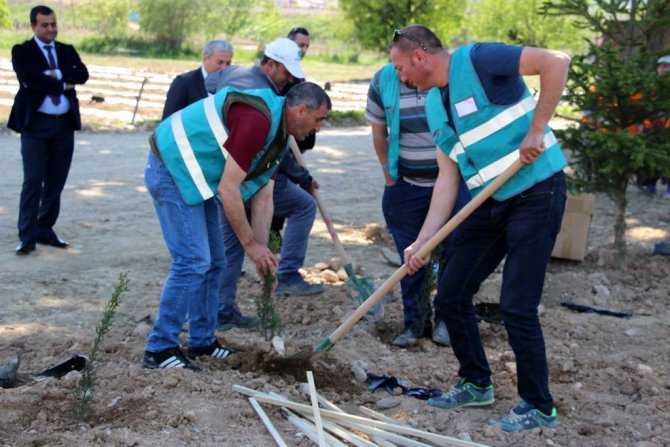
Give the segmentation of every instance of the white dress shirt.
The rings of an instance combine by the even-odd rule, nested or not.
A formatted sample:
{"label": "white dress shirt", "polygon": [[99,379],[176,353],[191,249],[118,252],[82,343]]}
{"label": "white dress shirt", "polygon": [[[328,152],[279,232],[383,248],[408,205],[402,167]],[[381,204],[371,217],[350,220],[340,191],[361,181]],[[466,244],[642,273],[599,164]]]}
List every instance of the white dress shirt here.
{"label": "white dress shirt", "polygon": [[[47,114],[58,115],[67,113],[70,109],[70,103],[64,94],[60,94],[60,103],[57,105],[54,104],[50,96],[47,96],[37,111]],[[51,50],[56,66],[58,66],[58,60],[55,47],[55,42],[47,43],[43,42],[34,35],[34,40],[38,45],[48,63],[49,61],[47,50],[43,47],[46,45],[51,45]],[[57,68],[54,70],[58,80],[62,80],[62,72]],[[51,69],[44,70],[45,75],[51,75]],[[65,83],[63,83],[63,87],[65,88]]]}

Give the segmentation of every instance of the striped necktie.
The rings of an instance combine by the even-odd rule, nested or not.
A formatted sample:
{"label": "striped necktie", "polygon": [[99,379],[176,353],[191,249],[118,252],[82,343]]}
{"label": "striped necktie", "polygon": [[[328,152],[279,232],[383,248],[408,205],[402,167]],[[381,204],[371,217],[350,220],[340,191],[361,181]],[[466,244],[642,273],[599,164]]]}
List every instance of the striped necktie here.
{"label": "striped necktie", "polygon": [[[49,65],[49,66],[51,70],[55,70],[57,69],[56,65],[55,60],[52,53],[52,46],[50,45],[45,45],[44,48],[46,49],[48,57]],[[58,106],[60,104],[61,100],[60,95],[49,95],[50,98],[54,105]]]}

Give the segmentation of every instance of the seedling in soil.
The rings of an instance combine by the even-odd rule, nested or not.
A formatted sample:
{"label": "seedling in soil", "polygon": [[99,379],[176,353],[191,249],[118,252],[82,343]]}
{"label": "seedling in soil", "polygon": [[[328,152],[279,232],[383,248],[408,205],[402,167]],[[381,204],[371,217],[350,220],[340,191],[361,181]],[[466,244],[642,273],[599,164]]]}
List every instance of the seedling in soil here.
{"label": "seedling in soil", "polygon": [[96,337],[91,351],[89,355],[89,361],[82,371],[81,377],[74,391],[80,404],[74,409],[73,416],[79,421],[83,421],[88,414],[94,394],[97,377],[97,360],[105,338],[110,329],[118,307],[128,289],[128,282],[127,273],[123,273],[119,275],[119,279],[112,295],[105,308],[100,325],[96,327]]}
{"label": "seedling in soil", "polygon": [[[279,315],[272,299],[272,294],[273,286],[276,280],[275,274],[266,274],[263,279],[263,286],[261,295],[256,300],[257,314],[259,321],[259,329],[266,341],[270,341],[274,336],[279,334],[281,323]],[[279,234],[275,231],[271,230],[269,236],[268,247],[271,252],[275,254],[279,252],[281,241]]]}

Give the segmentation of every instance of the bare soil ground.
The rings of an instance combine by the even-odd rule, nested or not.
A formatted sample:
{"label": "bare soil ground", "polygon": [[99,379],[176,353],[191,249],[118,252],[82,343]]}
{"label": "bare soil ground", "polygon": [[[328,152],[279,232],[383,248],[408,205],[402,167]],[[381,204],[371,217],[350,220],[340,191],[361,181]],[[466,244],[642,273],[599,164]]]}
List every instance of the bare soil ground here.
{"label": "bare soil ground", "polygon": [[[204,372],[145,370],[140,362],[169,261],[153,208],[142,182],[148,133],[83,133],[78,134],[75,158],[65,192],[57,233],[72,244],[67,251],[41,246],[27,257],[15,257],[17,207],[22,175],[18,136],[11,134],[0,135],[4,156],[0,188],[0,304],[0,366],[10,360],[19,348],[24,353],[19,375],[20,387],[0,390],[0,445],[188,445],[267,446],[275,445],[244,397],[231,389],[233,384],[285,394],[294,400],[303,400],[298,389],[304,373],[269,371],[255,357],[269,346],[256,331],[233,330],[219,334],[224,342],[246,351],[223,361],[201,361]],[[513,358],[503,327],[482,323],[480,329],[494,374],[497,401],[491,408],[446,411],[432,408],[416,398],[368,392],[351,374],[352,361],[364,361],[370,373],[396,375],[411,386],[448,388],[455,381],[457,366],[452,351],[425,340],[411,349],[395,349],[389,342],[402,327],[399,291],[386,306],[386,319],[379,323],[361,322],[313,366],[317,388],[326,397],[354,414],[362,404],[413,426],[494,446],[670,446],[669,350],[670,328],[670,258],[651,255],[652,244],[670,237],[670,199],[642,197],[631,187],[627,237],[631,254],[625,269],[614,268],[612,249],[612,204],[598,195],[590,235],[588,256],[583,262],[553,261],[549,268],[541,312],[549,358],[551,387],[560,414],[559,428],[509,435],[487,426],[488,417],[504,415],[517,403]],[[366,128],[327,129],[318,138],[318,146],[305,157],[322,186],[321,194],[349,251],[366,277],[385,280],[393,271],[378,251],[391,245],[388,236],[374,242],[365,238],[365,226],[383,222],[380,210],[382,182]],[[77,374],[32,384],[32,376],[61,360],[90,350],[103,309],[121,272],[128,272],[131,284],[99,360],[97,392],[89,419],[81,424],[71,420]],[[327,284],[325,294],[310,298],[285,297],[277,300],[283,324],[282,335],[290,352],[322,341],[355,307],[342,281]],[[324,225],[319,219],[312,232],[306,268],[336,256]],[[288,445],[303,446],[314,445],[287,422],[276,408],[266,408]],[[574,312],[559,306],[563,300],[635,314],[631,320]],[[254,299],[259,289],[250,266],[242,281],[239,304],[245,313],[255,313]],[[501,277],[495,273],[482,287],[477,300],[496,301]],[[391,398],[399,405],[380,411],[378,404]]]}

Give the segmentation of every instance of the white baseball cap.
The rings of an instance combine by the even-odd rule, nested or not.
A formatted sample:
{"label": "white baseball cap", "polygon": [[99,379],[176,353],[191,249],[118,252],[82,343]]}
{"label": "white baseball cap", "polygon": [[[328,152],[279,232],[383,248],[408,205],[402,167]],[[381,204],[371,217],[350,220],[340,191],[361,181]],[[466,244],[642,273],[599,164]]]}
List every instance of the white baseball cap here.
{"label": "white baseball cap", "polygon": [[300,49],[296,43],[290,39],[285,37],[281,37],[271,42],[265,47],[264,54],[269,58],[283,64],[292,76],[296,78],[304,79],[305,77],[304,73],[300,65],[301,57],[301,53]]}
{"label": "white baseball cap", "polygon": [[661,57],[657,60],[657,65],[663,64],[667,64],[670,65],[670,55],[666,55]]}

